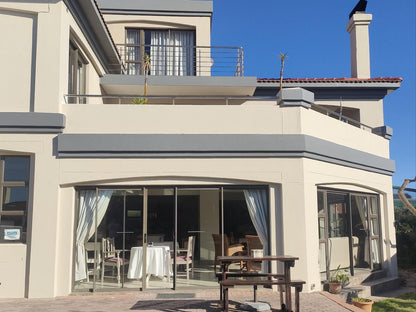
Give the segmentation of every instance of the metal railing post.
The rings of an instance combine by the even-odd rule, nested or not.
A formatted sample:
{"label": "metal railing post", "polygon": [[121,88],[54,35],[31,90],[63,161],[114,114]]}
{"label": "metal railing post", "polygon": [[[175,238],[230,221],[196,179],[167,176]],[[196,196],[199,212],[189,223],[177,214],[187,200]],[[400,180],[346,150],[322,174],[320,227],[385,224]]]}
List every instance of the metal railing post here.
{"label": "metal railing post", "polygon": [[241,50],[240,55],[241,53],[240,62],[240,76],[244,76],[244,56],[243,47],[240,47]]}
{"label": "metal railing post", "polygon": [[198,62],[199,64],[198,63],[199,71],[198,69],[199,75],[200,77],[201,75],[201,48],[199,48],[198,51],[199,56],[198,57]]}

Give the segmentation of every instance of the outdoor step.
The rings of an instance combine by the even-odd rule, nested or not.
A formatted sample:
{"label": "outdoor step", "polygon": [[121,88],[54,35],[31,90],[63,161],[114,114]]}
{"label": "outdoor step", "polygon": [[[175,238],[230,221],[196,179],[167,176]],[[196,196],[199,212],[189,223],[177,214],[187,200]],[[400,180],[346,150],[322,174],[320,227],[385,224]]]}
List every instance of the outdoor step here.
{"label": "outdoor step", "polygon": [[353,286],[346,286],[341,290],[340,297],[341,297],[346,301],[347,301],[349,294],[354,297],[355,296],[362,297],[366,298],[371,296],[371,288],[368,286],[360,285],[357,285]]}
{"label": "outdoor step", "polygon": [[379,270],[379,271],[360,273],[359,273],[354,276],[350,276],[349,283],[349,285],[359,285],[363,283],[372,281],[384,278],[387,276],[387,272],[383,270]]}
{"label": "outdoor step", "polygon": [[363,283],[362,286],[370,287],[371,291],[371,295],[375,295],[380,294],[387,291],[396,289],[400,287],[400,279],[397,277],[387,277],[383,278]]}

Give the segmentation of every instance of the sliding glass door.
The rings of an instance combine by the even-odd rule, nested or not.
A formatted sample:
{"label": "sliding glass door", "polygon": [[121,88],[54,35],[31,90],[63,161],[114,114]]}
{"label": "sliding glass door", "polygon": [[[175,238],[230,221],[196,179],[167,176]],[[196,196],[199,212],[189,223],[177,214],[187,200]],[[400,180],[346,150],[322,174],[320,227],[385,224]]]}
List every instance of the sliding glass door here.
{"label": "sliding glass door", "polygon": [[318,220],[320,247],[320,267],[323,274],[322,278],[328,280],[332,271],[339,267],[343,269],[347,269],[353,274],[360,269],[368,269],[372,270],[381,268],[381,256],[379,224],[379,209],[378,196],[369,194],[360,194],[331,190],[318,190]]}
{"label": "sliding glass door", "polygon": [[[75,250],[75,281],[74,290],[89,291],[122,289],[179,288],[184,287],[217,286],[217,279],[215,273],[218,268],[215,258],[221,255],[229,255],[231,249],[241,255],[260,255],[268,253],[268,238],[269,207],[266,188],[206,187],[151,187],[116,189],[95,188],[78,190],[79,219],[77,224]],[[255,265],[247,270],[261,270],[261,264]]]}

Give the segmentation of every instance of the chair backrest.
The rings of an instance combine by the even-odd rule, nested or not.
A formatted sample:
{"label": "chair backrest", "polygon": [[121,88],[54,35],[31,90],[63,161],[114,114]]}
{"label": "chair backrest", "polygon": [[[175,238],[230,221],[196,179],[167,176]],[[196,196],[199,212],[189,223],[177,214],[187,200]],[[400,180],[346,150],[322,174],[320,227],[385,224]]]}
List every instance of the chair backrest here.
{"label": "chair backrest", "polygon": [[259,236],[255,235],[245,235],[245,240],[247,244],[247,248],[249,252],[253,249],[263,249],[263,246],[259,238]]}
{"label": "chair backrest", "polygon": [[97,244],[94,242],[86,242],[84,246],[85,246],[85,253],[86,263],[94,263],[94,251],[98,252],[97,253],[97,263],[100,263],[101,261],[101,246],[98,242]]}
{"label": "chair backrest", "polygon": [[116,257],[115,248],[114,238],[102,238],[102,246],[103,258]]}
{"label": "chair backrest", "polygon": [[195,236],[189,236],[188,239],[187,254],[187,258],[189,259],[190,257],[193,261],[194,248],[195,242]]}
{"label": "chair backrest", "polygon": [[213,240],[214,240],[215,252],[215,258],[222,255],[222,240],[224,240],[224,255],[227,256],[228,254],[228,249],[229,245],[228,236],[225,234],[212,234]]}

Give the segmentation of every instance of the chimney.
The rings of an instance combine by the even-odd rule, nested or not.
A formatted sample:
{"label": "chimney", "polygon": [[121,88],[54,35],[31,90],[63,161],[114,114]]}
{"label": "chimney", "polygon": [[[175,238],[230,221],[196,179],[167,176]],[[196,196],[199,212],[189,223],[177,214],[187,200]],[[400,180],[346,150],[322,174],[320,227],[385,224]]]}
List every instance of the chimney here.
{"label": "chimney", "polygon": [[372,15],[365,12],[367,1],[360,0],[356,6],[350,14],[350,18],[347,26],[347,30],[350,34],[351,50],[351,77],[356,78],[370,78],[370,62],[369,39],[369,35],[368,26],[372,19]]}

